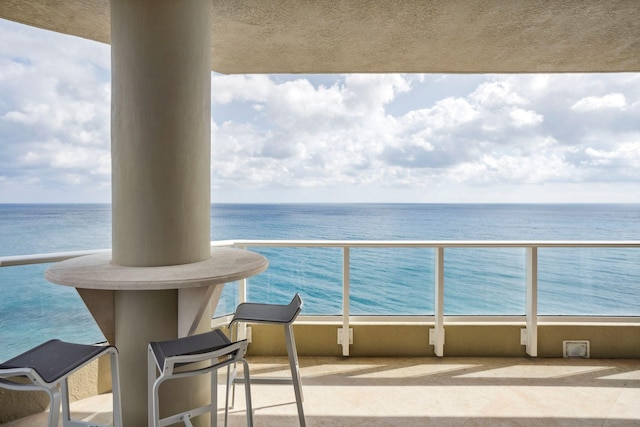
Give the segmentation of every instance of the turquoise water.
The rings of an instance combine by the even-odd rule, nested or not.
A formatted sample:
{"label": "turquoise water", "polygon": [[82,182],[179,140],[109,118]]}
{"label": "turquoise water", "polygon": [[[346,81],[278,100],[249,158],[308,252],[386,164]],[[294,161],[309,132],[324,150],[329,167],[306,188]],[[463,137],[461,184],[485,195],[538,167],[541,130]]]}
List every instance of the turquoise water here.
{"label": "turquoise water", "polygon": [[[279,204],[275,205],[213,205],[212,210],[212,240],[239,239],[401,240],[640,240],[640,205],[514,205],[344,204]],[[640,251],[635,249],[585,249],[541,248],[539,252],[539,313],[553,315],[640,315]],[[104,339],[74,290],[48,283],[42,278],[47,265],[0,268],[0,361],[52,336],[82,342],[94,342]],[[355,248],[351,250],[351,314],[433,314],[433,250],[418,248],[377,249]],[[445,315],[524,315],[524,249],[464,249],[445,250]],[[109,248],[111,244],[111,214],[109,205],[0,205],[0,256]],[[285,302],[298,290],[305,300],[304,314],[339,314],[341,310],[342,286],[342,250],[337,248],[252,248],[268,257],[271,265],[266,272],[249,280],[249,298],[256,301]],[[232,312],[237,303],[235,286],[228,285],[216,315]]]}

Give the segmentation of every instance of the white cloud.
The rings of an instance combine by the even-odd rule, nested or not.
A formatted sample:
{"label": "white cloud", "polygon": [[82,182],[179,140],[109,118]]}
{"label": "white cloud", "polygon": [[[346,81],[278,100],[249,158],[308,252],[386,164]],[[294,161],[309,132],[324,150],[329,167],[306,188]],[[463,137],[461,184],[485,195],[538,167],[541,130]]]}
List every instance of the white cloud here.
{"label": "white cloud", "polygon": [[512,80],[496,78],[493,80],[480,84],[476,90],[470,96],[470,100],[486,109],[500,108],[506,105],[526,105],[528,101],[515,91],[513,85]]}
{"label": "white cloud", "polygon": [[[603,146],[611,148],[618,128],[610,122],[579,121],[574,116],[568,126],[562,126],[562,119],[571,116],[571,108],[591,88],[623,87],[630,84],[627,76],[579,75],[559,75],[525,76],[479,76],[477,88],[466,97],[444,97],[429,108],[415,109],[399,116],[389,116],[384,107],[405,91],[417,90],[420,80],[405,76],[393,76],[396,80],[371,79],[365,82],[358,80],[357,91],[349,87],[351,76],[338,77],[332,87],[317,86],[296,80],[296,84],[274,82],[273,93],[280,93],[293,87],[302,88],[305,95],[291,98],[267,95],[264,107],[265,114],[274,109],[287,112],[288,121],[280,120],[279,115],[266,116],[273,126],[270,132],[255,132],[264,136],[262,143],[281,146],[280,152],[286,154],[263,163],[264,176],[254,172],[251,185],[269,186],[268,179],[277,179],[270,184],[280,187],[314,186],[318,189],[340,185],[363,186],[381,189],[413,188],[416,194],[435,183],[457,183],[472,188],[504,185],[556,185],[561,182],[594,184],[598,175],[608,175],[601,180],[609,182],[611,175],[609,170],[601,170],[605,162],[587,161],[594,158],[593,146],[594,138]],[[616,173],[617,177],[628,179],[637,174],[629,162],[615,164],[626,172]],[[638,126],[625,117],[618,117],[625,125],[625,134],[640,134]],[[310,100],[308,105],[299,107],[300,99]],[[340,111],[344,105],[355,106],[350,111]],[[287,173],[276,173],[284,164]],[[359,93],[366,102],[354,100]],[[236,180],[233,188],[241,188],[242,184]],[[637,94],[637,80],[632,91]],[[229,159],[228,165],[238,161]]]}
{"label": "white cloud", "polygon": [[543,122],[543,116],[533,111],[526,110],[518,108],[515,108],[509,112],[509,116],[511,119],[514,126],[519,128],[521,127],[533,125]]}
{"label": "white cloud", "polygon": [[263,102],[268,94],[272,89],[274,83],[265,75],[226,75],[212,74],[212,103],[215,104],[225,105],[237,100]]}
{"label": "white cloud", "polygon": [[[590,157],[591,161],[594,165],[617,165],[619,169],[627,169],[632,170],[640,167],[640,141],[636,141],[634,142],[625,142],[612,145],[608,150],[589,148],[591,147],[585,149],[585,153]],[[636,174],[636,176],[640,182],[640,174]]]}
{"label": "white cloud", "polygon": [[352,74],[346,76],[344,80],[344,104],[348,110],[356,110],[364,112],[371,112],[380,111],[380,108],[389,103],[400,93],[409,91],[411,87],[411,82],[409,77],[396,74],[387,75],[383,74]]}
{"label": "white cloud", "polygon": [[420,110],[415,110],[407,113],[404,117],[400,118],[401,122],[414,129],[419,128],[432,131],[449,131],[467,123],[474,121],[479,117],[479,112],[467,99],[449,97],[442,100],[438,101],[434,107]]}
{"label": "white cloud", "polygon": [[[508,192],[517,201],[527,201],[525,193],[538,200],[570,201],[551,192],[570,189],[577,201],[601,201],[602,194],[616,194],[620,201],[640,200],[639,192],[631,184],[640,181],[640,74],[497,75],[458,76],[361,74],[328,76],[300,75],[212,75],[212,181],[214,201],[492,201]],[[108,46],[0,21],[0,202],[24,201],[30,193],[34,202],[48,194],[77,201],[109,201],[110,170],[110,71]]]}
{"label": "white cloud", "polygon": [[573,105],[571,107],[572,110],[583,112],[588,111],[595,111],[609,109],[624,109],[626,106],[626,100],[624,95],[620,93],[615,93],[613,94],[609,94],[601,97],[589,96],[581,99]]}

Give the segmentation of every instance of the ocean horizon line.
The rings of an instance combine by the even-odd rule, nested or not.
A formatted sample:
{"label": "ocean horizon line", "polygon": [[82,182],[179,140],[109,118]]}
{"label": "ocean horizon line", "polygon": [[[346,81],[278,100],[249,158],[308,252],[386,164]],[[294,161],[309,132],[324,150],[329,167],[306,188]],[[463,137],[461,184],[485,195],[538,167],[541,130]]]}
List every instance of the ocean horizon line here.
{"label": "ocean horizon line", "polygon": [[[507,206],[591,206],[614,205],[618,206],[625,205],[640,205],[640,202],[212,202],[210,206],[223,205],[234,205],[238,206],[247,205],[277,205],[281,206],[286,205],[384,205],[412,205],[457,206],[461,205],[484,206],[498,206],[502,205]],[[93,202],[1,202],[0,206],[111,206],[113,203]]]}

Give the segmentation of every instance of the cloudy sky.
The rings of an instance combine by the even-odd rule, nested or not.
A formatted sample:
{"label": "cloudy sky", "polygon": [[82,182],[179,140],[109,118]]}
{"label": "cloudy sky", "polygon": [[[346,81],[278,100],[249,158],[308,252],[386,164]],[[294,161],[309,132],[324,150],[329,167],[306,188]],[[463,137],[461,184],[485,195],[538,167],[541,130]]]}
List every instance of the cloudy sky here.
{"label": "cloudy sky", "polygon": [[[486,75],[212,75],[212,202],[640,202],[640,74]],[[110,202],[110,46],[0,20],[0,203],[39,202]]]}

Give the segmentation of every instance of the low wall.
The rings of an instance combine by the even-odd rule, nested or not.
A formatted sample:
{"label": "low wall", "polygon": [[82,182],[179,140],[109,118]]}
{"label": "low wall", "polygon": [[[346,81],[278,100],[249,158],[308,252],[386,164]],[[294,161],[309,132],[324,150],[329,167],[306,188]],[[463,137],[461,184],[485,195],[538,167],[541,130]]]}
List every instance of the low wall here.
{"label": "low wall", "polygon": [[[538,357],[563,357],[563,340],[590,340],[591,358],[640,358],[640,325],[630,324],[538,324]],[[433,346],[428,343],[429,330],[434,325],[425,323],[407,324],[381,323],[352,324],[354,341],[349,350],[350,356],[359,357],[373,356],[378,357],[394,356],[398,357],[435,356]],[[445,325],[444,357],[528,357],[524,346],[520,344],[520,334],[523,324],[492,324],[471,323]],[[342,325],[338,323],[317,324],[298,322],[293,326],[299,356],[342,356],[342,346],[337,343],[337,331]],[[252,327],[252,340],[248,351],[248,355],[286,355],[283,328],[278,326],[256,324]]]}

